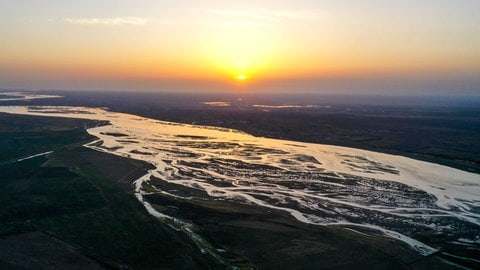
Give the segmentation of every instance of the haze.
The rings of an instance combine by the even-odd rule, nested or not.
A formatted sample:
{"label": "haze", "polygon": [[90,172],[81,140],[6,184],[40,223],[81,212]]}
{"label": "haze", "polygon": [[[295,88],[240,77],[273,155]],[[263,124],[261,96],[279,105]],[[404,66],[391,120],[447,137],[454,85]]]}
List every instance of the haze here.
{"label": "haze", "polygon": [[333,94],[344,93],[419,94],[480,95],[480,1],[470,0],[377,1],[373,0],[311,1],[151,1],[147,0],[135,1],[19,1],[1,0],[0,5],[0,88],[128,90],[149,91],[184,91],[315,92]]}

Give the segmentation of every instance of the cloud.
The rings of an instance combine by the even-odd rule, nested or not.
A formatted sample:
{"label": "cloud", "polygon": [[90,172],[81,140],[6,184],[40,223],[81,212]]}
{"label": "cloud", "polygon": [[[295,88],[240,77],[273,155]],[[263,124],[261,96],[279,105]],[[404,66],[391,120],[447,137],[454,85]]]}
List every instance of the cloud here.
{"label": "cloud", "polygon": [[262,21],[275,21],[288,19],[291,20],[312,20],[316,18],[315,12],[311,11],[301,11],[279,10],[271,10],[261,9],[246,11],[237,10],[221,9],[204,9],[204,11],[218,16],[231,18],[242,19],[246,19]]}
{"label": "cloud", "polygon": [[144,18],[138,17],[115,17],[111,18],[66,18],[62,21],[73,24],[86,25],[100,25],[115,26],[130,25],[134,25],[141,26],[147,24],[150,20]]}
{"label": "cloud", "polygon": [[263,14],[259,12],[243,11],[236,10],[218,9],[206,9],[205,12],[209,13],[223,17],[235,18],[240,19],[245,19],[266,20],[270,20],[275,19],[271,16],[266,15],[268,14]]}
{"label": "cloud", "polygon": [[318,19],[318,10],[280,10],[258,9],[244,10],[222,9],[201,9],[202,12],[208,15],[208,19],[201,24],[212,26],[225,27],[247,28],[254,27],[269,27],[288,24],[289,26],[302,25],[310,21]]}

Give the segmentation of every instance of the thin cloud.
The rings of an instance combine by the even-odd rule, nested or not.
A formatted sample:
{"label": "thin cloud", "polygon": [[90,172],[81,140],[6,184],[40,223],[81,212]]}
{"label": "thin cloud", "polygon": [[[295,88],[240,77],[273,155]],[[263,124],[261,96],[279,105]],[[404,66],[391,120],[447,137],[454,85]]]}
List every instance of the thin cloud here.
{"label": "thin cloud", "polygon": [[283,10],[285,11],[274,11],[272,12],[273,16],[277,17],[278,18],[292,19],[309,20],[313,20],[317,18],[317,14],[313,11],[287,11]]}
{"label": "thin cloud", "polygon": [[151,20],[147,20],[149,19],[138,17],[116,17],[112,18],[66,18],[62,21],[73,24],[86,25],[103,25],[112,26],[133,25],[140,26],[145,25]]}
{"label": "thin cloud", "polygon": [[195,23],[195,24],[206,25],[204,26],[223,27],[244,28],[255,27],[267,27],[276,25],[276,23],[270,22],[256,22],[244,20],[233,20],[229,21],[204,21],[199,23]]}
{"label": "thin cloud", "polygon": [[244,11],[233,10],[219,9],[206,9],[205,12],[210,13],[223,17],[247,19],[266,20],[270,20],[275,19],[275,18],[266,14],[262,14],[258,12]]}
{"label": "thin cloud", "polygon": [[263,9],[247,11],[232,10],[226,9],[204,9],[205,12],[213,14],[218,16],[231,18],[242,19],[246,19],[262,21],[275,21],[288,19],[291,20],[312,20],[316,18],[316,14],[312,11],[300,11],[278,10],[265,10]]}

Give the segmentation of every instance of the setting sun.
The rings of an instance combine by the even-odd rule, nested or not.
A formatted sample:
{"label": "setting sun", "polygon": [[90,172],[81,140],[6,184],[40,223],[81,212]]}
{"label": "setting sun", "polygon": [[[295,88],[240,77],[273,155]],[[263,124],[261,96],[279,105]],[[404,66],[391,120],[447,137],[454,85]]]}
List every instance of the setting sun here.
{"label": "setting sun", "polygon": [[308,268],[391,268],[480,269],[480,29],[480,0],[264,0],[260,1],[184,0],[179,1],[135,0],[0,0],[0,236],[0,268],[47,268],[52,263],[63,269],[78,268],[180,269],[263,268],[301,269]]}
{"label": "setting sun", "polygon": [[241,74],[236,77],[238,81],[239,80],[242,81],[247,79],[248,77],[242,74]]}
{"label": "setting sun", "polygon": [[[225,1],[183,1],[167,4],[163,1],[115,1],[123,3],[112,9],[109,1],[87,1],[77,10],[74,5],[65,1],[51,0],[59,5],[40,5],[30,12],[29,1],[3,1],[0,10],[0,34],[2,41],[0,52],[0,88],[123,90],[136,89],[150,91],[225,91],[225,86],[240,85],[247,90],[276,91],[280,88],[290,92],[288,83],[303,91],[330,93],[366,92],[371,93],[400,94],[404,91],[417,92],[418,87],[429,93],[445,92],[470,94],[478,92],[480,68],[480,27],[480,16],[476,16],[480,7],[480,1],[458,0],[446,5],[437,4],[437,0],[414,1],[408,4],[403,1],[386,0],[379,4],[374,1],[293,1],[280,0],[257,3],[246,1],[230,4]],[[436,85],[442,85],[442,90],[437,90]]]}

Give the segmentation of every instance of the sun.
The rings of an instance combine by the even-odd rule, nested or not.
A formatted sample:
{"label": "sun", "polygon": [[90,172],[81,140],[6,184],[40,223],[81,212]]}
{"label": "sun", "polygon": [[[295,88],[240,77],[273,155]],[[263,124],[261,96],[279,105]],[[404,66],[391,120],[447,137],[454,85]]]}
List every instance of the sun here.
{"label": "sun", "polygon": [[240,81],[246,80],[248,77],[247,76],[243,74],[238,74],[240,75],[237,75],[236,79]]}

